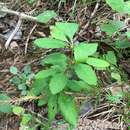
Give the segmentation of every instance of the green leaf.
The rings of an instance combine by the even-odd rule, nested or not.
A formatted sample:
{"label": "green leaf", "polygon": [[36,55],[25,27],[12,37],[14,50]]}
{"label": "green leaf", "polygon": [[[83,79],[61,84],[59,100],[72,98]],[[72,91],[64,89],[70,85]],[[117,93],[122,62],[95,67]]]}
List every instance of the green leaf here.
{"label": "green leaf", "polygon": [[107,61],[100,59],[92,57],[88,57],[86,61],[86,63],[95,67],[100,68],[105,68],[110,66],[110,65]]}
{"label": "green leaf", "polygon": [[34,42],[35,45],[41,48],[48,48],[46,49],[53,48],[51,49],[56,48],[64,48],[66,45],[66,43],[62,41],[56,39],[46,38],[38,38],[40,39],[36,39]]}
{"label": "green leaf", "polygon": [[66,55],[65,55],[61,53],[54,53],[47,56],[47,57],[42,60],[42,64],[47,64],[58,65],[63,68],[66,68],[67,64],[67,59]]}
{"label": "green leaf", "polygon": [[130,47],[130,43],[128,39],[123,39],[125,40],[117,40],[115,43],[116,48],[125,49]]}
{"label": "green leaf", "polygon": [[19,90],[26,90],[27,88],[26,83],[21,83],[23,84],[19,84],[18,87]]}
{"label": "green leaf", "polygon": [[28,75],[31,74],[31,66],[29,65],[25,65],[23,69],[24,74]]}
{"label": "green leaf", "polygon": [[119,32],[120,30],[121,29],[125,27],[125,26],[124,22],[120,21],[118,21],[112,20],[114,21],[109,21],[109,22],[101,25],[101,31],[105,32],[107,35],[112,36],[115,32]]}
{"label": "green leaf", "polygon": [[75,65],[75,71],[78,77],[83,80],[90,85],[97,85],[97,77],[94,70],[93,70],[91,66],[84,64],[79,64]]}
{"label": "green leaf", "polygon": [[38,22],[45,23],[49,22],[51,19],[56,17],[57,15],[54,11],[50,10],[46,10],[48,11],[44,11],[44,12],[40,14],[36,17]]}
{"label": "green leaf", "polygon": [[123,13],[130,14],[130,1],[126,1],[125,3],[124,1],[124,8]]}
{"label": "green leaf", "polygon": [[21,84],[21,79],[17,76],[13,76],[10,80],[11,83],[17,86],[20,84]]}
{"label": "green leaf", "polygon": [[45,97],[38,100],[38,105],[39,107],[44,105],[47,104],[48,100],[48,96]]}
{"label": "green leaf", "polygon": [[27,125],[29,122],[30,121],[32,120],[32,115],[30,114],[24,114],[22,117],[21,125],[22,124],[23,125]]}
{"label": "green leaf", "polygon": [[58,99],[57,101],[57,95],[51,95],[53,96],[49,96],[48,103],[48,117],[51,122],[55,117],[56,113],[57,115],[58,109],[58,101],[57,103]]}
{"label": "green leaf", "polygon": [[13,74],[17,74],[18,73],[18,69],[14,66],[11,66],[10,68],[10,72]]}
{"label": "green leaf", "polygon": [[47,85],[48,87],[48,82],[47,81],[49,80],[45,79],[38,79],[34,81],[32,85],[32,90],[31,88],[30,93],[36,96],[37,96],[44,90]]}
{"label": "green leaf", "polygon": [[0,94],[0,112],[7,113],[13,112],[12,111],[12,105],[10,103],[10,99],[11,101],[10,97],[5,94]]}
{"label": "green leaf", "polygon": [[13,109],[13,113],[19,116],[23,114],[24,114],[25,110],[25,109],[19,106],[14,106]]}
{"label": "green leaf", "polygon": [[48,70],[43,70],[38,72],[35,76],[35,79],[44,79],[48,77],[53,76],[57,71],[53,69],[46,69]]}
{"label": "green leaf", "polygon": [[112,64],[115,65],[117,65],[117,61],[115,53],[112,51],[108,51],[106,55],[105,53],[105,57],[106,61],[107,61]]}
{"label": "green leaf", "polygon": [[90,89],[92,87],[90,86],[86,83],[83,81],[69,80],[68,79],[67,86],[67,87],[73,91],[77,92],[83,90]]}
{"label": "green leaf", "polygon": [[75,34],[78,30],[78,24],[74,23],[69,23],[61,22],[57,22],[54,27],[53,25],[51,28],[51,36],[54,38],[65,41],[68,41],[68,37],[71,41],[72,40]]}
{"label": "green leaf", "polygon": [[65,87],[67,83],[67,78],[65,74],[63,73],[60,73],[56,74],[51,78],[49,86],[50,86],[50,90],[52,94],[56,94],[62,91]]}
{"label": "green leaf", "polygon": [[63,32],[55,26],[51,26],[50,28],[51,32],[49,33],[51,33],[51,37],[62,41],[68,42],[68,40],[65,35],[64,32]]}
{"label": "green leaf", "polygon": [[128,31],[126,32],[127,38],[129,38],[130,40],[130,31]]}
{"label": "green leaf", "polygon": [[121,81],[121,77],[119,73],[112,72],[111,75],[112,78],[116,80],[117,80],[117,81],[120,85]]}
{"label": "green leaf", "polygon": [[79,62],[85,62],[88,57],[89,56],[94,54],[97,50],[98,44],[96,43],[90,43],[92,44],[84,43],[80,43],[80,44],[75,46],[74,49],[74,56],[76,61]]}
{"label": "green leaf", "polygon": [[106,2],[112,9],[116,11],[121,12],[124,10],[124,3],[125,5],[124,0],[106,0]]}
{"label": "green leaf", "polygon": [[107,100],[113,103],[121,103],[122,97],[123,99],[123,94],[121,93],[117,93],[116,95],[112,95],[108,94],[106,98],[107,98]]}
{"label": "green leaf", "polygon": [[66,121],[68,121],[71,125],[76,126],[78,118],[78,115],[76,106],[73,98],[69,96],[61,94],[60,96],[59,94],[58,101],[58,102],[60,110]]}

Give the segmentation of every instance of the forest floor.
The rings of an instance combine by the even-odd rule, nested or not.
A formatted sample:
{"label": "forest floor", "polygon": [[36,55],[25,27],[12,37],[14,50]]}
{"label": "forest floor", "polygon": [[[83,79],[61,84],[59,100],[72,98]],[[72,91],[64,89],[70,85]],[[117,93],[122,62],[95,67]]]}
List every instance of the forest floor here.
{"label": "forest floor", "polygon": [[[9,68],[12,66],[16,66],[21,72],[25,65],[31,66],[31,71],[35,73],[40,69],[39,60],[41,56],[45,56],[51,53],[52,50],[35,49],[32,43],[34,39],[41,37],[49,36],[49,25],[53,25],[55,21],[66,21],[77,22],[81,28],[77,34],[76,39],[78,41],[90,41],[95,42],[97,41],[102,42],[102,38],[104,35],[104,33],[97,33],[99,25],[108,19],[113,19],[113,12],[102,0],[98,6],[95,10],[96,1],[86,2],[86,4],[82,4],[81,2],[77,2],[75,6],[73,1],[68,2],[59,4],[59,2],[54,2],[47,0],[38,0],[31,5],[26,2],[25,0],[21,0],[18,2],[14,0],[4,0],[0,2],[7,3],[7,7],[12,10],[19,12],[23,12],[31,15],[37,12],[48,9],[56,11],[58,13],[58,17],[54,20],[51,20],[49,23],[45,24],[36,23],[35,21],[31,21],[23,20],[20,26],[19,31],[15,34],[15,38],[12,38],[7,49],[5,47],[6,42],[18,23],[19,17],[15,15],[5,14],[4,16],[0,14],[0,92],[8,94],[14,100],[21,97],[21,93],[15,86],[10,83],[10,79],[14,76],[10,73]],[[125,111],[125,107],[121,103],[117,104],[109,103],[104,96],[107,89],[111,89],[112,93],[115,93],[124,89],[124,91],[128,91],[129,86],[129,82],[124,82],[120,84],[113,83],[107,74],[108,73],[97,73],[102,81],[103,85],[103,89],[100,93],[100,100],[95,100],[97,97],[97,95],[88,96],[82,98],[81,100],[79,96],[79,102],[85,102],[85,107],[81,112],[81,113],[77,130],[123,130],[127,129],[127,124],[124,123],[123,119]],[[0,114],[0,130],[19,130],[20,117],[12,114]],[[24,107],[28,111],[33,114],[37,117],[40,115],[43,119],[47,117],[47,111],[46,106],[37,108],[35,101],[25,101],[17,103]],[[130,65],[127,57],[123,58],[118,63],[122,68],[123,73],[130,74]],[[56,117],[56,121],[52,126],[54,130],[55,129],[64,130],[66,126],[63,124],[57,128],[56,122],[61,119],[63,118],[59,115]],[[112,48],[109,45],[101,43],[100,50],[103,54]],[[37,130],[41,130],[38,127]]]}

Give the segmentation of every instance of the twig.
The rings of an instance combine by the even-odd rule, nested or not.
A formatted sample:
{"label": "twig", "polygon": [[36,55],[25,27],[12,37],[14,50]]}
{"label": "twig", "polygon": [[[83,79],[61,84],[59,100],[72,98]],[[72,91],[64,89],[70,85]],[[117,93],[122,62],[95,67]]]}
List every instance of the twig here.
{"label": "twig", "polygon": [[21,19],[24,19],[33,21],[37,21],[37,18],[26,14],[22,12],[13,11],[13,10],[6,8],[5,7],[0,5],[0,12],[2,12],[10,14],[17,15],[19,17],[21,17]]}
{"label": "twig", "polygon": [[27,38],[25,45],[25,55],[27,53],[28,43],[31,36],[31,35],[35,29],[37,25],[36,23],[31,30]]}
{"label": "twig", "polygon": [[9,37],[5,44],[5,48],[7,49],[11,41],[15,35],[18,31],[21,25],[22,21],[22,19],[20,17],[15,28],[11,35]]}
{"label": "twig", "polygon": [[12,103],[23,102],[33,100],[41,99],[43,97],[41,96],[27,96],[23,97],[16,99],[4,100],[0,101],[0,104]]}
{"label": "twig", "polygon": [[89,28],[89,25],[94,17],[99,7],[100,3],[101,0],[97,0],[97,2],[93,11],[91,14],[89,21],[88,21],[84,27],[84,29],[79,32],[79,35],[83,35],[84,31],[87,30],[88,26]]}

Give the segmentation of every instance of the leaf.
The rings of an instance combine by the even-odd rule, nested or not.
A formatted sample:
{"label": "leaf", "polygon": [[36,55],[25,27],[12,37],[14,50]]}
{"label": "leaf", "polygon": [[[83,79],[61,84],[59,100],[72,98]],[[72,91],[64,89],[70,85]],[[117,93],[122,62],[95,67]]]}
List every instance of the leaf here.
{"label": "leaf", "polygon": [[117,65],[117,61],[115,53],[112,51],[108,51],[106,55],[105,53],[105,57],[106,61],[107,61],[112,64],[115,65]]}
{"label": "leaf", "polygon": [[53,38],[63,41],[68,42],[68,40],[65,35],[64,32],[63,32],[59,29],[57,28],[59,27],[53,26],[50,27],[51,32],[50,33],[52,38]]}
{"label": "leaf", "polygon": [[116,11],[121,12],[124,10],[124,3],[125,5],[124,0],[106,0],[106,2],[112,9]]}
{"label": "leaf", "polygon": [[30,93],[36,96],[37,96],[43,91],[46,86],[48,86],[48,80],[46,79],[38,79],[34,81],[32,85],[32,90],[31,88]]}
{"label": "leaf", "polygon": [[50,76],[53,76],[57,71],[53,69],[46,69],[48,70],[43,70],[38,72],[35,76],[35,79],[44,79]]}
{"label": "leaf", "polygon": [[112,36],[115,32],[119,32],[119,30],[123,28],[124,26],[125,28],[125,26],[124,22],[120,21],[118,21],[112,20],[114,21],[109,21],[109,23],[102,24],[101,27],[101,31],[106,33],[107,35]]}
{"label": "leaf", "polygon": [[124,8],[123,13],[128,14],[130,14],[130,1],[126,1],[125,3],[124,1]]}
{"label": "leaf", "polygon": [[33,120],[32,119],[32,115],[30,114],[24,114],[22,117],[21,125],[22,124],[23,125],[27,125],[29,121]]}
{"label": "leaf", "polygon": [[56,48],[64,48],[66,46],[65,42],[55,39],[47,38],[38,38],[40,39],[36,39],[34,42],[35,45],[41,48],[47,48],[45,49],[53,48],[51,49]]}
{"label": "leaf", "polygon": [[115,43],[116,48],[125,49],[130,47],[130,43],[128,39],[123,39],[125,40],[117,40]]}
{"label": "leaf", "polygon": [[0,94],[0,112],[7,113],[13,112],[12,111],[12,105],[10,103],[10,99],[11,101],[10,97],[5,94]]}
{"label": "leaf", "polygon": [[51,35],[53,38],[65,41],[68,41],[68,37],[71,41],[73,39],[74,35],[78,30],[78,24],[74,23],[60,22],[56,22],[55,26],[52,26],[51,29]]}
{"label": "leaf", "polygon": [[67,87],[73,91],[78,92],[82,90],[90,89],[92,87],[90,86],[86,83],[83,81],[69,80],[68,79],[67,86]]}
{"label": "leaf", "polygon": [[51,87],[49,87],[52,94],[56,94],[63,90],[65,87],[67,83],[67,78],[65,74],[63,73],[60,73],[56,74],[51,78],[49,86]]}
{"label": "leaf", "polygon": [[94,54],[97,50],[98,44],[96,43],[90,43],[92,44],[84,43],[80,43],[80,44],[75,46],[74,49],[74,56],[76,61],[79,62],[85,62],[88,57],[89,56]]}
{"label": "leaf", "polygon": [[36,17],[38,22],[45,23],[49,22],[51,19],[56,17],[57,15],[54,11],[50,10],[46,10],[48,11],[44,11],[44,12],[40,14]]}
{"label": "leaf", "polygon": [[17,76],[13,76],[10,80],[11,83],[17,86],[20,84],[21,84],[21,79]]}
{"label": "leaf", "polygon": [[44,105],[47,104],[48,100],[48,96],[45,97],[38,100],[38,105],[39,107]]}
{"label": "leaf", "polygon": [[26,83],[21,83],[23,84],[19,84],[18,87],[19,90],[26,90],[27,88]]}
{"label": "leaf", "polygon": [[18,69],[14,66],[12,66],[11,65],[10,70],[11,73],[16,75],[18,73]]}
{"label": "leaf", "polygon": [[90,85],[97,85],[97,77],[94,71],[91,66],[84,64],[76,64],[75,67],[75,71],[78,77]]}
{"label": "leaf", "polygon": [[66,121],[68,121],[71,125],[76,126],[78,118],[78,114],[76,106],[73,98],[69,96],[61,94],[60,96],[59,94],[58,101],[58,102],[60,110]]}
{"label": "leaf", "polygon": [[67,64],[67,59],[66,55],[65,55],[61,53],[54,53],[47,56],[47,57],[42,60],[42,65],[45,64],[59,65],[61,67],[66,68]]}
{"label": "leaf", "polygon": [[53,96],[49,96],[48,103],[48,117],[51,122],[55,117],[56,113],[57,115],[58,109],[58,104],[57,99],[57,95],[51,95]]}
{"label": "leaf", "polygon": [[86,63],[95,67],[100,68],[105,68],[110,66],[110,65],[107,61],[100,59],[92,57],[88,57],[88,60],[87,58]]}
{"label": "leaf", "polygon": [[25,109],[19,106],[14,106],[13,108],[13,112],[14,114],[19,116],[23,114],[24,114],[25,110]]}
{"label": "leaf", "polygon": [[130,39],[130,31],[127,31],[126,34],[128,39]]}
{"label": "leaf", "polygon": [[117,80],[117,81],[120,85],[121,81],[121,77],[119,73],[112,72],[111,75],[112,78],[116,80]]}
{"label": "leaf", "polygon": [[29,65],[25,65],[23,69],[24,74],[28,75],[31,74],[31,66]]}
{"label": "leaf", "polygon": [[107,98],[107,100],[113,103],[121,103],[122,97],[123,99],[123,94],[121,93],[117,93],[116,95],[112,95],[108,94],[106,98]]}

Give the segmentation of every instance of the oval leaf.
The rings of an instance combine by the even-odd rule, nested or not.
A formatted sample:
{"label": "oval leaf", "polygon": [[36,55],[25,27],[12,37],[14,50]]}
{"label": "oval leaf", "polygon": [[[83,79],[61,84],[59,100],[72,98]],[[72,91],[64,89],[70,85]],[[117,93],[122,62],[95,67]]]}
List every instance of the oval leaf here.
{"label": "oval leaf", "polygon": [[97,51],[98,44],[96,43],[91,44],[85,43],[80,43],[80,44],[75,46],[74,49],[74,56],[76,61],[79,62],[85,62],[88,57],[89,56],[93,54]]}
{"label": "oval leaf", "polygon": [[48,103],[48,117],[51,122],[55,117],[56,113],[57,115],[58,109],[58,104],[57,99],[57,95],[51,95],[53,96],[49,96]]}
{"label": "oval leaf", "polygon": [[37,96],[41,93],[42,93],[43,90],[45,90],[45,87],[48,86],[48,83],[47,79],[36,79],[33,83],[31,88],[33,89],[30,90],[30,94],[33,95]]}
{"label": "oval leaf", "polygon": [[48,10],[46,11],[44,11],[44,12],[40,14],[36,17],[38,22],[45,23],[49,22],[51,19],[56,17],[57,15],[54,11]]}
{"label": "oval leaf", "polygon": [[12,105],[10,103],[10,99],[11,101],[10,97],[9,97],[5,94],[0,94],[0,112],[7,113],[13,112],[12,111]]}
{"label": "oval leaf", "polygon": [[112,36],[115,32],[119,32],[122,28],[126,26],[124,23],[124,22],[117,20],[115,20],[111,21],[111,19],[109,22],[101,25],[101,31],[105,32],[107,35]]}
{"label": "oval leaf", "polygon": [[71,90],[77,92],[83,90],[89,89],[92,87],[90,86],[86,83],[87,82],[74,80],[69,80],[67,84],[67,87]]}
{"label": "oval leaf", "polygon": [[60,95],[58,98],[58,102],[60,110],[66,121],[68,121],[71,125],[76,126],[78,118],[78,115],[76,106],[73,98],[65,95]]}
{"label": "oval leaf", "polygon": [[105,68],[110,66],[110,64],[106,61],[101,59],[90,57],[89,57],[86,62],[87,63],[90,65],[91,65],[98,68]]}
{"label": "oval leaf", "polygon": [[35,76],[35,79],[43,79],[53,75],[56,73],[56,70],[52,69],[46,69],[48,70],[43,70],[38,72]]}
{"label": "oval leaf", "polygon": [[125,5],[124,0],[106,0],[106,2],[112,9],[116,11],[121,12],[124,10],[124,3]]}
{"label": "oval leaf", "polygon": [[65,74],[61,73],[57,74],[55,74],[51,79],[49,86],[50,86],[50,90],[52,94],[56,94],[63,90],[65,87],[67,82],[67,78]]}
{"label": "oval leaf", "polygon": [[65,55],[61,53],[54,53],[47,56],[47,57],[42,60],[42,64],[44,65],[45,64],[60,65],[60,67],[61,67],[65,68],[67,64],[67,59],[66,55]]}
{"label": "oval leaf", "polygon": [[78,77],[83,80],[87,83],[91,85],[97,85],[97,77],[94,71],[91,66],[84,64],[79,64],[75,65],[75,71]]}
{"label": "oval leaf", "polygon": [[48,48],[46,49],[53,48],[51,49],[56,48],[64,48],[66,44],[65,43],[65,42],[55,39],[47,38],[38,38],[40,39],[36,39],[34,42],[35,45],[41,48]]}
{"label": "oval leaf", "polygon": [[25,109],[19,106],[14,106],[13,109],[13,113],[19,116],[23,114],[24,114],[25,110]]}
{"label": "oval leaf", "polygon": [[14,66],[11,66],[10,68],[10,72],[13,74],[17,74],[18,73],[18,69]]}
{"label": "oval leaf", "polygon": [[117,65],[117,59],[115,54],[114,51],[108,51],[107,54],[104,55],[106,60],[107,61],[112,64],[115,65]]}

